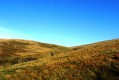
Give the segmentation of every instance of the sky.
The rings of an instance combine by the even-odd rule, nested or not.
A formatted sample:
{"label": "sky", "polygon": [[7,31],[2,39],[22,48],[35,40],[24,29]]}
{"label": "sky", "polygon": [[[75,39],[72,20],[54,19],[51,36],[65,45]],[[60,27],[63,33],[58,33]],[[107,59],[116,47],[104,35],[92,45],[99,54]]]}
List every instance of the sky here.
{"label": "sky", "polygon": [[40,42],[55,44],[66,46],[75,46],[79,45],[88,44],[105,40],[107,40],[119,38],[119,0],[0,0],[0,38],[11,39],[21,39],[32,40]]}

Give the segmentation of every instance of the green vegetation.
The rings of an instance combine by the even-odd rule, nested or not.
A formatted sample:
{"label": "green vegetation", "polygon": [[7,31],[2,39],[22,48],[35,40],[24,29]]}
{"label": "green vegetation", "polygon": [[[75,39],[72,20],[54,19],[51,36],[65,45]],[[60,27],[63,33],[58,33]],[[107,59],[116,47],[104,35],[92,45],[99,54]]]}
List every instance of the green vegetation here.
{"label": "green vegetation", "polygon": [[[22,44],[23,45],[24,45],[23,53],[22,55],[18,55],[18,53],[16,53],[18,50],[12,53],[10,51],[10,56],[6,55],[5,56],[3,60],[1,57],[0,61],[2,61],[0,63],[2,63],[6,62],[8,64],[6,64],[0,68],[0,80],[119,80],[119,39],[114,39],[116,40],[112,40],[95,43],[87,45],[80,46],[69,48],[55,45],[42,43],[34,42],[30,41],[14,40],[17,41],[24,42],[28,44]],[[28,55],[32,52],[36,52],[38,54],[34,54]],[[15,44],[16,46],[21,45],[19,42],[17,45],[15,41]],[[12,46],[14,43],[14,42],[12,42]],[[21,52],[22,54],[22,50],[20,50]]]}

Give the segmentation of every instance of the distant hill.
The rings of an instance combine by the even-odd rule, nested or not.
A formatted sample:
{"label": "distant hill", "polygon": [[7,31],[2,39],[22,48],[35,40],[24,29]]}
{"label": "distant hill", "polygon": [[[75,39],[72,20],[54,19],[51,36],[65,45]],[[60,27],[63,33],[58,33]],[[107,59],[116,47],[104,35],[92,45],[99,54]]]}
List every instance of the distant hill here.
{"label": "distant hill", "polygon": [[42,58],[49,56],[53,56],[60,53],[65,53],[71,50],[70,48],[65,47],[52,44],[42,43],[34,41],[27,40],[13,39],[0,39],[0,62],[1,66],[3,64],[10,63],[14,64],[20,62],[20,61],[22,62],[31,61],[29,60],[34,60]]}
{"label": "distant hill", "polygon": [[[68,48],[62,49],[62,47],[59,49],[58,47],[58,50],[61,50],[61,52],[67,50],[65,51],[68,51],[63,54],[58,54],[54,56],[49,56],[35,60],[30,61],[26,62],[19,63],[14,65],[10,65],[5,67],[1,67],[0,72],[0,79],[5,80],[119,80],[119,39],[114,39],[116,40],[111,40],[95,43],[81,46],[73,47],[71,48],[73,49]],[[52,47],[51,48],[52,50]]]}

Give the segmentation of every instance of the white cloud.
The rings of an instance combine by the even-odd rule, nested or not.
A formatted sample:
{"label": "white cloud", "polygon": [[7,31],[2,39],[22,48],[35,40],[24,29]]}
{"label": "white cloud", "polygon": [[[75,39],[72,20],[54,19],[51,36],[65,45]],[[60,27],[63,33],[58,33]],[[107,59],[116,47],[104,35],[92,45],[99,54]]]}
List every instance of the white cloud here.
{"label": "white cloud", "polygon": [[29,36],[23,33],[16,30],[14,30],[0,26],[0,38],[9,39],[25,39],[29,38]]}

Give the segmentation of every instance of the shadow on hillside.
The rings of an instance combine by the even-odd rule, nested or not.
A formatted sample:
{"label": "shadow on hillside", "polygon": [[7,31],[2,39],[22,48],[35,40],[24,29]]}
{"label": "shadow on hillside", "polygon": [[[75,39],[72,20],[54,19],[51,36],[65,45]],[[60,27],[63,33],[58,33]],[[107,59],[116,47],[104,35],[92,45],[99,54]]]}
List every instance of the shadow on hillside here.
{"label": "shadow on hillside", "polygon": [[110,67],[104,66],[99,67],[99,70],[100,71],[96,72],[96,76],[95,80],[119,80],[119,65],[115,65],[115,63],[113,63],[113,65],[112,63]]}

